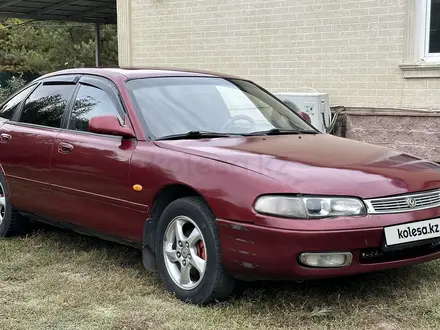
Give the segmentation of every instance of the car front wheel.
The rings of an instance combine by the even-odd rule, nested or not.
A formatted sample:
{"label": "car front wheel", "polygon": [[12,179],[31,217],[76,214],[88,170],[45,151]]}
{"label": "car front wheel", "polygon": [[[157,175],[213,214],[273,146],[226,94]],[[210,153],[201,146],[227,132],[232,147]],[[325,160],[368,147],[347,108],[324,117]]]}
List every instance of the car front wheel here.
{"label": "car front wheel", "polygon": [[156,255],[158,268],[162,279],[167,289],[183,301],[201,305],[228,297],[233,291],[235,287],[235,280],[226,273],[221,262],[220,239],[214,215],[204,201],[197,197],[180,198],[171,203],[164,211],[160,218],[156,234]]}

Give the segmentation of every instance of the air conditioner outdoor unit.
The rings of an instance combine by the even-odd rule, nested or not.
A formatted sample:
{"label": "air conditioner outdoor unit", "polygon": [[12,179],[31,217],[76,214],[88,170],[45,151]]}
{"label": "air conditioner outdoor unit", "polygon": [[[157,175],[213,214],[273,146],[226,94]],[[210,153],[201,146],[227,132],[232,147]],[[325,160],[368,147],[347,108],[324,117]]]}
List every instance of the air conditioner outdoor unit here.
{"label": "air conditioner outdoor unit", "polygon": [[301,111],[309,115],[313,126],[323,133],[329,133],[332,125],[332,116],[329,104],[329,95],[326,93],[321,93],[315,90],[308,92],[288,92],[274,93],[278,98],[295,111]]}

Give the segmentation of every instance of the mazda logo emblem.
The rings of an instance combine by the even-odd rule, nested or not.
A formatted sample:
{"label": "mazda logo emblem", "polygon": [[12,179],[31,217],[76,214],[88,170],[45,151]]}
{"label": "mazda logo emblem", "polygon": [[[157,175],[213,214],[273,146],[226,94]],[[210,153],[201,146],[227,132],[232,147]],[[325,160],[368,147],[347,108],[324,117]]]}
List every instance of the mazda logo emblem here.
{"label": "mazda logo emblem", "polygon": [[417,201],[412,198],[408,198],[406,202],[407,202],[408,206],[411,208],[413,208],[417,206]]}

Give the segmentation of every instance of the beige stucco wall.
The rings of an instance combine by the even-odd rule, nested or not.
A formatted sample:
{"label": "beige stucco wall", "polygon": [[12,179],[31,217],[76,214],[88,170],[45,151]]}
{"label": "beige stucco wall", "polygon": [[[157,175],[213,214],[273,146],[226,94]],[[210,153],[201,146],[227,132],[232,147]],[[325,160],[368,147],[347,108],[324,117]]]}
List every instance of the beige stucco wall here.
{"label": "beige stucco wall", "polygon": [[118,0],[120,63],[122,67],[168,66],[205,69],[230,73],[250,78],[273,91],[291,91],[298,87],[308,86],[330,94],[330,101],[333,106],[413,108],[431,108],[440,109],[440,79],[404,79],[399,65],[404,59],[406,16],[408,9],[408,0],[316,0],[312,1],[294,0]]}

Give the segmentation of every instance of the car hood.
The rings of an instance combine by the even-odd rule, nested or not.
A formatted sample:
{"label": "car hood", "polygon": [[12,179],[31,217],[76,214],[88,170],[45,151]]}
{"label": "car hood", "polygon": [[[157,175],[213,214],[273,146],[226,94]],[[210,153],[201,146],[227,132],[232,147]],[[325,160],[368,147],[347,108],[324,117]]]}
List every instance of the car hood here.
{"label": "car hood", "polygon": [[309,194],[325,194],[355,196],[367,198],[405,193],[431,189],[440,187],[440,166],[433,162],[421,160],[413,156],[378,146],[325,134],[310,135],[294,135],[242,137],[190,140],[156,141],[155,144],[160,147],[227,163],[260,173],[287,185],[289,192]]}

